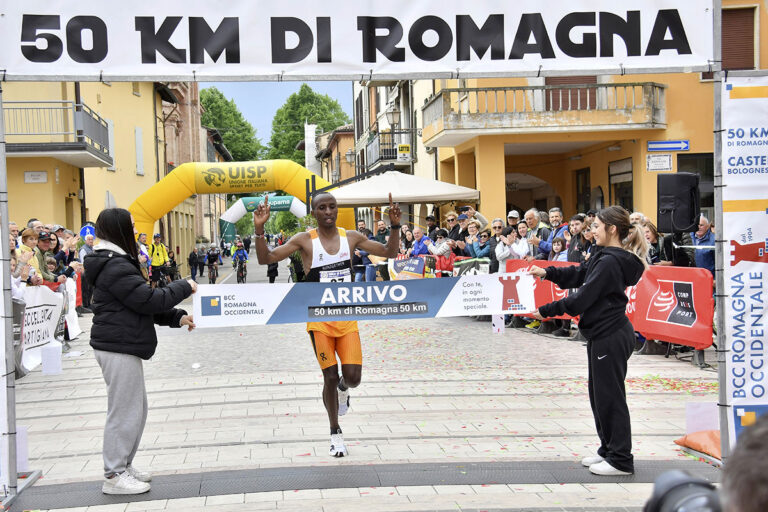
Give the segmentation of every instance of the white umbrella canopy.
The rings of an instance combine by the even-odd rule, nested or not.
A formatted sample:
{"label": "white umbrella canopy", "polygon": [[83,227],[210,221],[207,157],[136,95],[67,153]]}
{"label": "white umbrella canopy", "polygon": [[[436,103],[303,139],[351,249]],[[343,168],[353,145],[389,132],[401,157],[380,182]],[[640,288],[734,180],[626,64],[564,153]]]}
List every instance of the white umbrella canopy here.
{"label": "white umbrella canopy", "polygon": [[391,193],[393,202],[404,204],[438,203],[452,201],[461,201],[476,202],[479,198],[479,191],[470,188],[403,173],[398,171],[388,171],[373,177],[363,180],[329,191],[336,198],[338,206],[361,206],[384,205],[389,203],[389,193]]}

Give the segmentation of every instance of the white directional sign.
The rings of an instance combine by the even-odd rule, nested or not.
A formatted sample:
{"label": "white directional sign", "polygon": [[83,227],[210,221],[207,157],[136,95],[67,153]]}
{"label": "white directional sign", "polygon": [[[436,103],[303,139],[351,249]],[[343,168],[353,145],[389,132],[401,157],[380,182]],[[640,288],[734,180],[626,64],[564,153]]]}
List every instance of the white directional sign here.
{"label": "white directional sign", "polygon": [[651,152],[654,151],[664,152],[669,151],[688,151],[690,147],[689,140],[669,140],[665,141],[647,141],[647,151]]}

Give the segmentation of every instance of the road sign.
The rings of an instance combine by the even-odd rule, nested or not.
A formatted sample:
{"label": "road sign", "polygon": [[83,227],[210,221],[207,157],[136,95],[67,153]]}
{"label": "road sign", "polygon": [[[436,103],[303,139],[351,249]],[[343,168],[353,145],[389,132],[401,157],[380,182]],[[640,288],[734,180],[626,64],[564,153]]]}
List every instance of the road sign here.
{"label": "road sign", "polygon": [[665,141],[647,141],[647,152],[660,151],[688,151],[690,147],[689,140],[669,140]]}
{"label": "road sign", "polygon": [[95,227],[93,223],[89,222],[86,223],[86,224],[82,226],[79,232],[80,237],[84,240],[87,235],[91,235],[95,237]]}

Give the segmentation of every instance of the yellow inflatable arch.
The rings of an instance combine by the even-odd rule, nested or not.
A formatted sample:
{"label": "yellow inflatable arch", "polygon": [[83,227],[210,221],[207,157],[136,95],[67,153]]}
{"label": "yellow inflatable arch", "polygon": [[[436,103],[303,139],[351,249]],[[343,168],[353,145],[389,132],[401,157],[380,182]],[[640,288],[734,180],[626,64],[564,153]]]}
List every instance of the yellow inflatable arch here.
{"label": "yellow inflatable arch", "polygon": [[[330,184],[304,167],[290,160],[270,160],[266,161],[187,163],[180,165],[136,199],[128,208],[133,216],[137,233],[152,233],[155,222],[184,200],[194,194],[241,193],[280,191],[303,199],[306,194],[306,181],[314,175],[316,188],[323,188]],[[338,225],[347,229],[355,229],[354,209],[343,208],[339,210]]]}

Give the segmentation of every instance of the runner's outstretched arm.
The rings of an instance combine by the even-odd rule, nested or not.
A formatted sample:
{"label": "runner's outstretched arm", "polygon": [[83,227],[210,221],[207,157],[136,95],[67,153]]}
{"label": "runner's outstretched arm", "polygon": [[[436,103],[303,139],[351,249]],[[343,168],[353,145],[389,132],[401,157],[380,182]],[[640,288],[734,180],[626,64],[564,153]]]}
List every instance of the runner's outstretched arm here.
{"label": "runner's outstretched arm", "polygon": [[276,263],[288,257],[294,252],[303,248],[297,240],[303,235],[306,236],[306,233],[299,233],[295,235],[284,244],[277,247],[270,251],[268,247],[264,236],[265,232],[264,227],[270,216],[270,209],[267,195],[263,203],[261,203],[253,213],[254,229],[254,233],[256,236],[255,247],[258,263],[262,265],[272,263]]}

